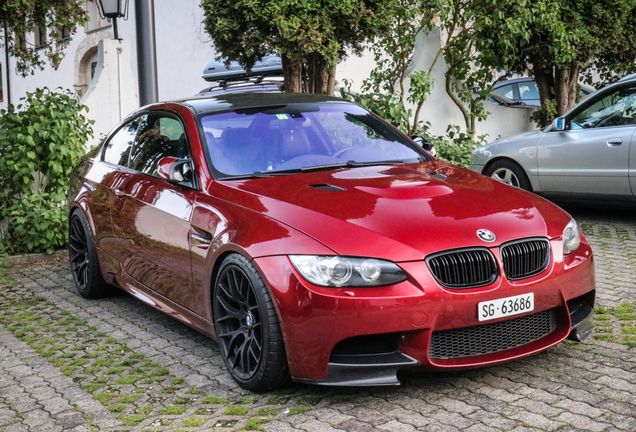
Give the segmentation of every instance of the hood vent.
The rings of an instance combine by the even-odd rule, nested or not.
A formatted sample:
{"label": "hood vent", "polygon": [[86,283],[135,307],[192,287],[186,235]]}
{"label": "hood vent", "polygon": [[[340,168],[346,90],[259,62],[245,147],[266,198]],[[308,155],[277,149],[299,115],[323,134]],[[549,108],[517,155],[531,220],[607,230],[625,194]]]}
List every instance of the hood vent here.
{"label": "hood vent", "polygon": [[313,184],[308,186],[321,190],[330,191],[344,191],[347,189],[336,186],[328,184]]}
{"label": "hood vent", "polygon": [[448,178],[447,176],[437,172],[434,171],[432,172],[427,173],[432,176],[442,180],[446,180]]}

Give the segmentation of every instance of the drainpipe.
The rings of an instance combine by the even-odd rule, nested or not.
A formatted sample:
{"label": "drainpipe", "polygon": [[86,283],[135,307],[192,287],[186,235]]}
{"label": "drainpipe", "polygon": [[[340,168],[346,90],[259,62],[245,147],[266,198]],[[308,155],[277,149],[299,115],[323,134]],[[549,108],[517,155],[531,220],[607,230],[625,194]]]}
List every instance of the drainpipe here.
{"label": "drainpipe", "polygon": [[158,102],[158,92],[156,50],[155,33],[154,4],[154,0],[135,0],[137,58],[140,105],[143,106],[152,103]]}
{"label": "drainpipe", "polygon": [[5,45],[5,52],[6,62],[5,66],[6,74],[6,90],[5,92],[7,96],[7,107],[11,102],[11,91],[10,80],[9,65],[8,34],[8,27],[6,22],[4,23]]}
{"label": "drainpipe", "polygon": [[117,56],[117,74],[119,102],[118,104],[119,112],[119,120],[123,119],[122,118],[122,99],[121,76],[121,58],[122,50],[121,46],[116,48]]}

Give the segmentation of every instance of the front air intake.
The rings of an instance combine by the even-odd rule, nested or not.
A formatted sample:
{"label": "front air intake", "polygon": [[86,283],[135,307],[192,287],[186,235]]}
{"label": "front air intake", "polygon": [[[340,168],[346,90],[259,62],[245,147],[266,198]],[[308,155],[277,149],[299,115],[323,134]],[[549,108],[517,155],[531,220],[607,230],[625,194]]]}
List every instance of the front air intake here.
{"label": "front air intake", "polygon": [[433,332],[429,348],[429,356],[433,359],[459,358],[490,354],[524,345],[547,336],[557,328],[557,312],[555,308],[534,314],[499,322],[470,327]]}

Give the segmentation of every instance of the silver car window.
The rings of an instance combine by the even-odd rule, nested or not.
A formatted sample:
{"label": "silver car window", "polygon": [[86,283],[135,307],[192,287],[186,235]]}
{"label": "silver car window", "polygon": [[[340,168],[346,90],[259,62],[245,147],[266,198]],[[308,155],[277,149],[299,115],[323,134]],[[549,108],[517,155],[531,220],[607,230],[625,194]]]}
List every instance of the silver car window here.
{"label": "silver car window", "polygon": [[593,100],[582,106],[582,110],[578,112],[575,116],[571,118],[571,129],[602,128],[602,127],[623,126],[636,124],[636,84],[624,86],[618,87],[598,99]]}

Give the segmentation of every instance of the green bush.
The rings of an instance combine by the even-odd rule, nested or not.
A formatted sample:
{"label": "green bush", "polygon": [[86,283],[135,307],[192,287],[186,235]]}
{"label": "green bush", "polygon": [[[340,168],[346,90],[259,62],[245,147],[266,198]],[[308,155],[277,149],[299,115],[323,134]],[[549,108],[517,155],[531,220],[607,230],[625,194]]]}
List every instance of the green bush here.
{"label": "green bush", "polygon": [[87,110],[70,91],[56,92],[44,88],[28,94],[17,107],[10,104],[7,109],[0,112],[0,219],[9,225],[0,238],[0,252],[15,254],[22,253],[52,251],[65,245],[67,228],[65,196],[68,189],[70,172],[85,151],[86,142],[92,134],[92,121],[86,119],[82,112]]}
{"label": "green bush", "polygon": [[470,134],[462,132],[459,126],[455,125],[451,125],[447,127],[446,136],[432,136],[424,134],[434,145],[437,152],[437,157],[445,161],[465,168],[468,167],[473,150],[477,147],[486,143],[484,136],[478,136],[475,142],[470,138]]}

